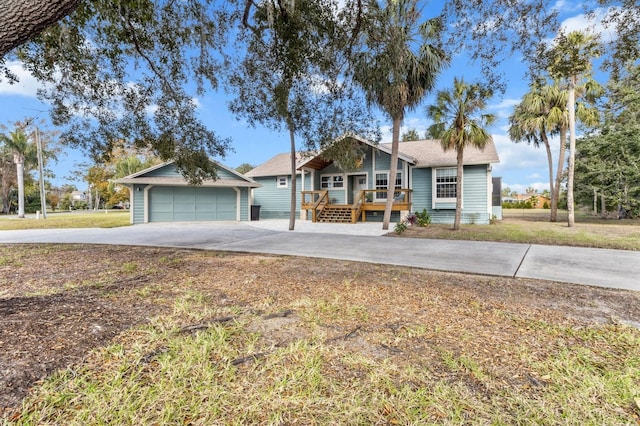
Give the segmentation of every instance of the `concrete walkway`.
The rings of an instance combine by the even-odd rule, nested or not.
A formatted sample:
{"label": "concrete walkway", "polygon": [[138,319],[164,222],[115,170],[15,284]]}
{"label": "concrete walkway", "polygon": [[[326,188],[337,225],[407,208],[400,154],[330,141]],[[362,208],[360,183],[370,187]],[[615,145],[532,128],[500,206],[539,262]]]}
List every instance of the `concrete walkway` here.
{"label": "concrete walkway", "polygon": [[309,222],[298,221],[294,232],[288,231],[288,220],[266,220],[246,223],[228,222],[147,224],[121,228],[103,229],[94,228],[9,231],[0,231],[0,243],[87,243],[178,247],[316,257],[408,266],[445,271],[540,279],[621,289],[640,291],[640,252],[569,247],[487,242],[400,238],[385,237],[380,223],[350,224],[313,224]]}

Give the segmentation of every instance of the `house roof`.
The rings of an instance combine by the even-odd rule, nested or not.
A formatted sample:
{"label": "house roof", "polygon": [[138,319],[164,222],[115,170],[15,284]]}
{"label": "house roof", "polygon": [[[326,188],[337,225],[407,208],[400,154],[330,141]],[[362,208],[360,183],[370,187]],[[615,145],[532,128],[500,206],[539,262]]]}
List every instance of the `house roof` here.
{"label": "house roof", "polygon": [[[193,186],[183,178],[177,177],[143,177],[141,178],[125,178],[119,179],[115,182],[122,184],[143,184],[152,185],[175,186]],[[260,187],[261,185],[256,182],[236,179],[220,179],[216,180],[205,180],[198,186],[209,187]]]}
{"label": "house roof", "polygon": [[[252,178],[254,177],[275,176],[287,176],[291,174],[291,153],[283,153],[277,155],[246,173],[245,176]],[[310,158],[314,158],[314,153],[305,152],[305,153],[296,153],[296,168],[300,167],[302,163],[306,162]]]}
{"label": "house roof", "polygon": [[[151,172],[173,164],[176,161],[169,161],[148,168],[117,180],[116,183],[127,185],[128,184],[142,184],[172,186],[192,186],[183,176],[145,176]],[[202,182],[199,186],[212,187],[260,187],[260,184],[236,171],[217,162],[214,162],[217,168],[224,170],[233,175],[235,179],[221,178],[214,180],[209,179]]]}
{"label": "house roof", "polygon": [[[455,150],[444,151],[439,140],[421,140],[415,141],[400,142],[399,151],[415,159],[415,167],[433,167],[456,166],[457,162],[457,155]],[[475,165],[497,163],[500,161],[492,139],[487,146],[483,150],[473,147],[465,147],[463,157],[465,165]],[[380,144],[390,149],[392,144]]]}
{"label": "house roof", "polygon": [[[345,139],[351,139],[366,145],[373,147],[373,148],[391,155],[391,144],[376,144],[355,134],[347,133],[335,139],[329,146],[340,142]],[[332,161],[328,161],[321,156],[319,152],[309,158],[297,167],[302,168],[304,167],[318,170],[330,165]],[[398,155],[399,159],[406,161],[411,164],[415,164],[415,159],[399,151]]]}
{"label": "house roof", "polygon": [[[456,166],[457,162],[455,150],[444,151],[439,140],[419,140],[421,141],[400,142],[399,147],[399,158],[408,162],[416,167],[435,167]],[[269,176],[290,175],[290,153],[283,153],[275,156],[244,175],[250,177],[262,177]],[[473,147],[464,148],[464,165],[474,165],[496,163],[500,161],[492,139],[483,151]],[[320,157],[317,152],[297,153],[296,167],[299,171],[303,167],[318,169],[324,168],[330,163]],[[341,140],[346,137],[350,137],[391,155],[391,143],[377,145],[356,135],[346,135],[336,140]]]}

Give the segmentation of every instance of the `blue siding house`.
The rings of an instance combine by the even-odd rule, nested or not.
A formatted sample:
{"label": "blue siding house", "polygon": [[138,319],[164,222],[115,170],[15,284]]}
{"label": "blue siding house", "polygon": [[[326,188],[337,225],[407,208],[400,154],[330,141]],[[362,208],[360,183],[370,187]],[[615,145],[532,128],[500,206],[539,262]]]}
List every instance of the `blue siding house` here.
{"label": "blue siding house", "polygon": [[[297,169],[295,177],[290,176],[290,154],[280,154],[245,174],[260,186],[252,188],[251,204],[261,205],[260,218],[288,218],[291,198],[290,183],[292,178],[296,179],[298,217],[303,220],[330,222],[382,221],[386,201],[391,157],[391,144],[376,144],[354,135],[345,135],[333,143],[359,143],[361,156],[352,170],[342,170],[330,159],[323,156],[323,152],[309,153],[299,153],[296,159]],[[500,162],[492,140],[483,150],[468,147],[464,152],[463,182],[456,182],[456,151],[443,151],[439,140],[400,142],[398,163],[392,212],[392,221],[397,221],[409,212],[427,210],[434,223],[454,223],[456,191],[462,190],[462,223],[488,224],[492,216],[492,164]]]}
{"label": "blue siding house", "polygon": [[261,186],[253,180],[216,162],[217,179],[206,181],[197,186],[190,185],[177,169],[174,162],[166,162],[115,181],[130,188],[130,201],[131,223],[135,224],[152,222],[203,221],[246,221],[250,219],[250,203],[251,189]]}

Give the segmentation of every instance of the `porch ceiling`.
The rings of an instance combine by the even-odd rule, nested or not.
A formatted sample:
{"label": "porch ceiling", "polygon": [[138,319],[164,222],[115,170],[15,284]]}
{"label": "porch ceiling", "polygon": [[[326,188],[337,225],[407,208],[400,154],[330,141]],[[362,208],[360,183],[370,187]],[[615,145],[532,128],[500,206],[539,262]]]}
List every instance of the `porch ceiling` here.
{"label": "porch ceiling", "polygon": [[328,161],[324,159],[320,156],[315,156],[307,161],[304,165],[305,168],[311,168],[309,169],[319,170],[323,169],[332,163],[332,161]]}

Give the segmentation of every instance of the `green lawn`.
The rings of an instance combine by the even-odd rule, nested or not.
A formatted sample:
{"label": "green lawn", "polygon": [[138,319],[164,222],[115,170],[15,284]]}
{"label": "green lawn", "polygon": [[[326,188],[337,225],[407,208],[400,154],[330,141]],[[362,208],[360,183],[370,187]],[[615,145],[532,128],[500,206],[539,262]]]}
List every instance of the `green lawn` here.
{"label": "green lawn", "polygon": [[121,211],[101,210],[97,212],[60,212],[48,213],[47,218],[43,219],[41,215],[37,220],[35,214],[27,214],[25,219],[18,219],[16,215],[4,216],[0,216],[0,230],[44,229],[69,228],[110,228],[130,225],[130,215],[129,211]]}

